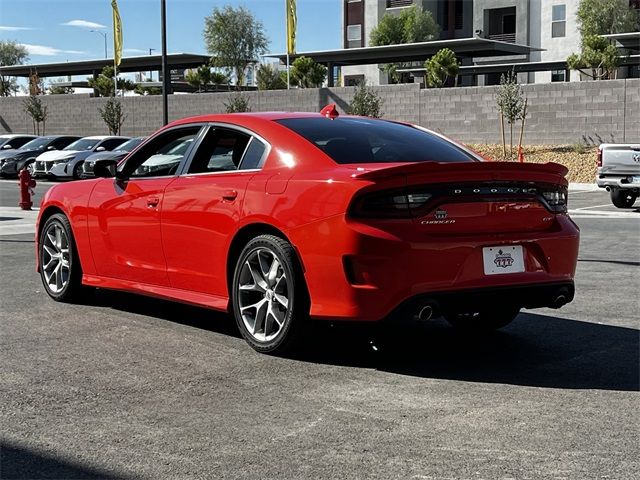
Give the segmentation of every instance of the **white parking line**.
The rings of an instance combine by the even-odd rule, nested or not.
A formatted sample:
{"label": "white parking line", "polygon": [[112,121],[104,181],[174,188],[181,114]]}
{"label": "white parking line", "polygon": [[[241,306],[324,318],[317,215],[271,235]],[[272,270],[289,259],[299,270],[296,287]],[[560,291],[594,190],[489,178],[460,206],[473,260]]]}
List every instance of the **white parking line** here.
{"label": "white parking line", "polygon": [[569,210],[569,214],[573,219],[582,218],[600,218],[615,219],[640,220],[640,213],[631,211],[602,211],[590,210],[577,209],[573,210]]}
{"label": "white parking line", "polygon": [[596,208],[609,207],[611,206],[611,203],[606,203],[608,204],[597,205],[593,206],[581,207],[574,209],[576,211],[587,210]]}

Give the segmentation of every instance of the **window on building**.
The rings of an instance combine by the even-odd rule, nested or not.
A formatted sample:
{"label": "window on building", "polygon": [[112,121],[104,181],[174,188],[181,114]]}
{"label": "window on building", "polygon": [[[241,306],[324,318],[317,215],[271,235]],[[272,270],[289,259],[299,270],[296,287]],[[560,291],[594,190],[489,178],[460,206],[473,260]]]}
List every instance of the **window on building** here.
{"label": "window on building", "polygon": [[566,79],[565,74],[566,76],[566,74],[565,70],[552,70],[551,73],[551,81],[554,82],[564,82]]}
{"label": "window on building", "polygon": [[552,5],[552,38],[565,37],[566,33],[566,6],[563,4],[559,5]]}
{"label": "window on building", "polygon": [[494,40],[515,43],[516,39],[516,7],[509,7],[507,8],[502,8],[485,10],[485,21],[483,31],[488,32],[488,38]]}
{"label": "window on building", "polygon": [[350,41],[360,41],[361,39],[361,27],[360,23],[355,25],[348,25],[347,30],[347,40]]}

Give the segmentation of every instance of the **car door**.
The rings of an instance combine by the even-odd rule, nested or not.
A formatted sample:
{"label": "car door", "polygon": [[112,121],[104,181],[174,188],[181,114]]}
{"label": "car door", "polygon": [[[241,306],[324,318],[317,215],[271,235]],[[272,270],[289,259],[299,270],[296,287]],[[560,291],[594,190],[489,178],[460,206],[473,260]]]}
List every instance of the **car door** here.
{"label": "car door", "polygon": [[[191,153],[187,147],[180,157],[164,155],[168,147],[178,142],[192,144],[202,125],[177,127],[163,132],[151,139],[119,168],[123,179],[109,178],[98,180],[90,196],[88,212],[88,223],[91,248],[97,273],[101,276],[126,280],[145,284],[167,286],[168,280],[161,238],[160,215],[165,187],[174,180],[180,164]],[[164,162],[157,160],[163,158]]]}
{"label": "car door", "polygon": [[205,133],[182,173],[165,190],[162,213],[162,236],[170,283],[172,287],[224,297],[227,296],[226,273],[226,250],[230,236],[237,228],[237,224],[242,215],[242,207],[247,184],[260,168],[268,152],[268,143],[247,131],[224,126],[211,126]]}

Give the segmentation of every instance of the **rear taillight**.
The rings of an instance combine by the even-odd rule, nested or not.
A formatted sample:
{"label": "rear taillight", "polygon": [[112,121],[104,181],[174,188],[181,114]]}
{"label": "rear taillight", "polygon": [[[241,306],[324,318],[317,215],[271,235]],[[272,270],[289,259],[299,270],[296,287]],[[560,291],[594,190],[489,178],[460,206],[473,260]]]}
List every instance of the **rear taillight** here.
{"label": "rear taillight", "polygon": [[481,184],[435,185],[388,191],[367,193],[356,198],[350,209],[350,216],[355,217],[407,219],[420,217],[441,203],[452,202],[472,202],[483,201],[488,202],[503,201],[530,201],[535,199],[541,203],[550,211],[556,213],[567,213],[568,192],[566,186],[551,184],[497,184]]}
{"label": "rear taillight", "polygon": [[550,210],[557,213],[567,213],[568,197],[568,193],[566,187],[562,187],[558,186],[558,187],[545,188],[541,190],[542,196],[547,204]]}
{"label": "rear taillight", "polygon": [[597,167],[602,167],[602,149],[598,147],[596,151],[597,159]]}
{"label": "rear taillight", "polygon": [[392,218],[411,218],[413,212],[423,206],[428,202],[432,195],[425,192],[414,192],[408,193],[400,191],[395,191],[391,192],[386,192],[367,194],[360,197],[354,204],[351,210],[351,215],[357,217]]}

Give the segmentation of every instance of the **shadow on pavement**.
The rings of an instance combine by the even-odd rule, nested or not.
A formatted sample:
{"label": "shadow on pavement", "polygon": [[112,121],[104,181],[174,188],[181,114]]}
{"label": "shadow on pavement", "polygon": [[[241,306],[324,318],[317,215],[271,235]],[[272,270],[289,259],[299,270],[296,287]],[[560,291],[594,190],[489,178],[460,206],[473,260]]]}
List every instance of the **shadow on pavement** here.
{"label": "shadow on pavement", "polygon": [[[398,374],[432,378],[553,388],[635,391],[640,390],[640,332],[634,329],[522,312],[513,323],[500,331],[484,334],[466,335],[450,327],[441,319],[424,323],[408,322],[401,325],[376,325],[357,323],[312,322],[308,343],[295,356],[296,360],[315,363],[370,368]],[[240,334],[231,316],[205,309],[119,292],[100,291],[95,295],[92,304],[153,317],[236,337]]]}
{"label": "shadow on pavement", "polygon": [[108,474],[92,468],[57,459],[52,456],[37,453],[31,450],[13,445],[8,442],[4,441],[0,445],[0,473],[1,479],[113,479],[125,477]]}

